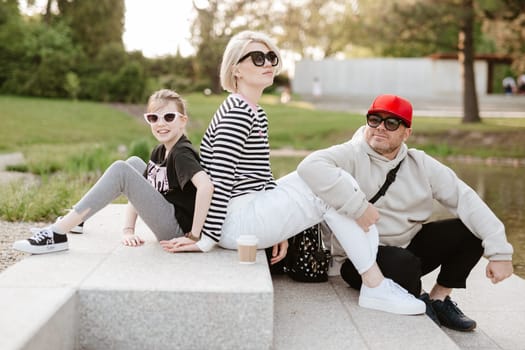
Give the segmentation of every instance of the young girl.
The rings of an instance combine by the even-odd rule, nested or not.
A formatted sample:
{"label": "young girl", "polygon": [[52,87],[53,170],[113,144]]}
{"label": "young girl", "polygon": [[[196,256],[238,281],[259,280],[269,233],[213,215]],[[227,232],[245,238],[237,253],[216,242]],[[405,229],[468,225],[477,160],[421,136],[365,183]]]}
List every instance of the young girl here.
{"label": "young girl", "polygon": [[169,90],[160,90],[150,96],[144,118],[150,125],[152,133],[160,144],[153,149],[148,165],[138,157],[132,157],[125,161],[120,160],[113,163],[96,183],[73,208],[69,213],[50,226],[36,231],[30,239],[17,241],[13,245],[14,249],[35,254],[49,253],[68,249],[67,233],[78,224],[86,220],[122,194],[126,195],[129,200],[126,211],[122,243],[128,246],[140,246],[145,241],[135,234],[135,225],[138,214],[160,241],[179,237],[181,242],[188,243],[199,240],[203,225],[210,203],[213,191],[213,186],[208,176],[199,163],[199,156],[184,133],[188,118],[184,101],[176,92]]}
{"label": "young girl", "polygon": [[286,256],[287,239],[304,230],[324,220],[335,234],[350,259],[358,268],[363,280],[360,300],[367,300],[362,306],[400,314],[417,314],[425,312],[425,304],[411,295],[391,280],[384,278],[375,261],[378,244],[378,235],[374,225],[362,229],[354,219],[341,214],[317,197],[295,172],[275,181],[271,172],[268,136],[268,119],[263,109],[257,105],[264,89],[272,84],[274,77],[282,68],[278,49],[267,36],[261,33],[246,31],[233,36],[225,50],[221,67],[221,82],[224,88],[231,93],[215,113],[201,143],[201,164],[211,178],[215,188],[210,207],[204,226],[202,239],[196,243],[190,243],[176,238],[169,242],[161,242],[166,250],[173,252],[184,251],[208,251],[217,244],[227,249],[236,249],[236,239],[242,234],[253,234],[259,238],[258,249],[274,246],[272,264]]}

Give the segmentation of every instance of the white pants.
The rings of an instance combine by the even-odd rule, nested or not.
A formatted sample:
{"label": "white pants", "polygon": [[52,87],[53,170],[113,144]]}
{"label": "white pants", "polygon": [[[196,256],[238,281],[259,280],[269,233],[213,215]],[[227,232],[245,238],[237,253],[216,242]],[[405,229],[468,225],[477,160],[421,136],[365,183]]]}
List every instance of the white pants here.
{"label": "white pants", "polygon": [[[226,218],[222,228],[222,233],[219,245],[228,249],[237,249],[236,239],[243,233],[258,236],[258,248],[263,249],[272,246],[293,236],[307,228],[319,223],[324,220],[338,240],[359,273],[365,272],[375,263],[378,244],[378,233],[375,225],[371,226],[368,232],[364,232],[354,220],[346,216],[340,214],[313,193],[295,171],[276,181],[278,185],[274,190],[256,192],[233,198],[229,204]],[[347,174],[352,179],[354,186],[359,187],[353,178]]]}

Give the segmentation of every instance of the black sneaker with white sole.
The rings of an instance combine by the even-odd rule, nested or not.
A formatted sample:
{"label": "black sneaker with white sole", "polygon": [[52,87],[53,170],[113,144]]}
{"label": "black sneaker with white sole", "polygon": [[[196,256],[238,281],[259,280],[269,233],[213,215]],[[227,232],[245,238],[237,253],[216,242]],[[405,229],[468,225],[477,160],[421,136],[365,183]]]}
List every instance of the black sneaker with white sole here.
{"label": "black sneaker with white sole", "polygon": [[20,240],[13,243],[13,248],[17,250],[33,254],[42,254],[56,252],[66,250],[68,249],[68,244],[67,235],[63,234],[58,234],[52,231],[50,227],[42,229],[34,234],[32,237],[25,240]]}
{"label": "black sneaker with white sole", "polygon": [[459,331],[468,332],[474,330],[476,327],[476,322],[464,314],[459,308],[455,302],[451,300],[448,295],[443,301],[439,300],[434,300],[431,302],[434,310],[442,326],[455,330]]}

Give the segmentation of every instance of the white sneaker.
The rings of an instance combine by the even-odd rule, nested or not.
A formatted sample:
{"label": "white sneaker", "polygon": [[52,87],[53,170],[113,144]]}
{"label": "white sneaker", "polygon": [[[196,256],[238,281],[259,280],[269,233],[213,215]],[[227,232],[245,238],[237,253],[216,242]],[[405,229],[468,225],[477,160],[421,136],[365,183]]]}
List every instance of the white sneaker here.
{"label": "white sneaker", "polygon": [[50,227],[46,227],[41,229],[31,237],[27,239],[15,241],[13,244],[13,248],[17,250],[29,253],[36,254],[42,254],[56,252],[66,250],[68,249],[68,244],[67,235],[63,234],[58,234],[52,231]]}
{"label": "white sneaker", "polygon": [[426,310],[426,306],[424,302],[418,299],[411,294],[392,280],[387,278],[385,278],[378,287],[372,288],[368,287],[363,284],[360,291],[359,302],[359,306],[363,307],[387,312],[396,314],[409,315],[423,314]]}

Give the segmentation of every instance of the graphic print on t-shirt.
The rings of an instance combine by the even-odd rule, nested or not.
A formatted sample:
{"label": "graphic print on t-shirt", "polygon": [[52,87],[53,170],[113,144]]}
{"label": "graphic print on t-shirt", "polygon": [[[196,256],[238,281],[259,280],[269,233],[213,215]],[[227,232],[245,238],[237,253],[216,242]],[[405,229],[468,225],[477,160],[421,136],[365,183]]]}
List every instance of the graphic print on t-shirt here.
{"label": "graphic print on t-shirt", "polygon": [[169,184],[167,174],[167,168],[164,166],[160,166],[156,164],[150,160],[147,167],[147,179],[157,191],[163,194],[167,193],[169,189]]}

